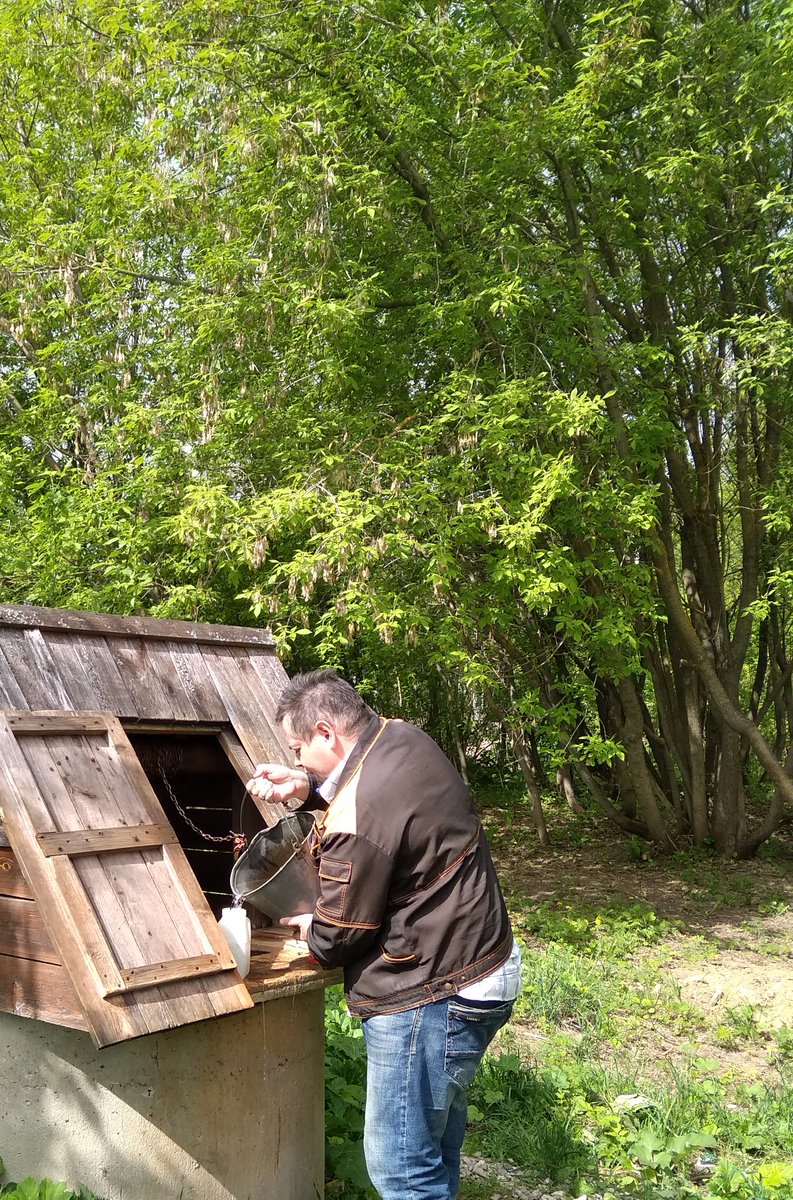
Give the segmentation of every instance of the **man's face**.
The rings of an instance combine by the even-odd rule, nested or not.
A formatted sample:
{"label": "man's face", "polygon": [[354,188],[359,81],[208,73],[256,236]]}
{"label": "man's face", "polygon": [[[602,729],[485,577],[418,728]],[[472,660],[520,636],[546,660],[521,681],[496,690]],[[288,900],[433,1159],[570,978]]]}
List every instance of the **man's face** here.
{"label": "man's face", "polygon": [[288,714],[283,721],[284,731],[290,748],[295,756],[296,763],[324,780],[332,771],[344,755],[344,749],[340,745],[334,727],[323,721],[318,722],[309,739],[301,738],[293,729]]}

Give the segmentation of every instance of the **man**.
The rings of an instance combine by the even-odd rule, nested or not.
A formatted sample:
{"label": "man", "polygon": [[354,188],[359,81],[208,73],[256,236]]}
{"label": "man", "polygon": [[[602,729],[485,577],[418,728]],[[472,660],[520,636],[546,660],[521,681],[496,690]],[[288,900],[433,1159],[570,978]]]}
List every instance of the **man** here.
{"label": "man", "polygon": [[520,957],[482,829],[465,784],[434,741],[413,725],[376,716],[349,683],[328,670],[296,676],[285,688],[277,712],[298,767],[262,763],[247,786],[252,795],[318,810],[320,896],[314,911],[282,921],[297,926],[315,958],[326,968],[343,966],[348,1010],[363,1019],[368,1064],[364,1148],[370,1178],[384,1200],[453,1200],[459,1188],[460,1154],[466,1123],[466,1091],[487,1045],[509,1016],[520,985]]}

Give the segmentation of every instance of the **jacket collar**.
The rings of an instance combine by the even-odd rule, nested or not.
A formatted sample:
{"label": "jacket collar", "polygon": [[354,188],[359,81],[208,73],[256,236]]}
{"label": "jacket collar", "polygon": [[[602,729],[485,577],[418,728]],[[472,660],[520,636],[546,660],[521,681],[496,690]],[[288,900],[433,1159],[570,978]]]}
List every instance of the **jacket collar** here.
{"label": "jacket collar", "polygon": [[346,782],[355,771],[371,745],[382,729],[385,720],[375,713],[352,748],[337,782],[337,792],[341,790]]}

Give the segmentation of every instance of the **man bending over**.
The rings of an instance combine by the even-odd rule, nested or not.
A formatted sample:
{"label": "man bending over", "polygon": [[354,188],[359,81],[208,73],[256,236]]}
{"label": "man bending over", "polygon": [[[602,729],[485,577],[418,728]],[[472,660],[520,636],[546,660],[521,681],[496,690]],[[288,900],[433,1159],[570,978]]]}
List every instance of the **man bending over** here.
{"label": "man bending over", "polygon": [[466,1091],[488,1044],[510,1015],[520,986],[520,956],[480,821],[461,777],[433,740],[415,726],[375,715],[350,684],[329,670],[295,676],[282,694],[277,715],[298,765],[260,764],[246,787],[258,798],[318,810],[318,861],[321,891],[315,910],[283,921],[298,926],[314,957],[326,968],[342,966],[349,1012],[361,1018],[368,1053],[364,1148],[369,1177],[384,1200],[453,1200],[458,1194],[461,1150],[466,1124]]}

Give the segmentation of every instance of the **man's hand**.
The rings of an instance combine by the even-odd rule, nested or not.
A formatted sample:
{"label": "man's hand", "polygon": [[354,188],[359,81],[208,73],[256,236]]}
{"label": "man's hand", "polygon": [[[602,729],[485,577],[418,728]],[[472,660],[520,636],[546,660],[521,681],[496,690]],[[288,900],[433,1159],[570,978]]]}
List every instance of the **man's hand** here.
{"label": "man's hand", "polygon": [[246,789],[251,795],[264,801],[286,803],[292,800],[305,801],[309,792],[309,784],[306,772],[302,769],[292,768],[281,764],[263,763],[256,766],[254,776],[246,783]]}
{"label": "man's hand", "polygon": [[304,913],[289,917],[283,917],[279,919],[282,926],[291,926],[299,929],[299,940],[307,941],[309,928],[313,918],[313,913]]}

